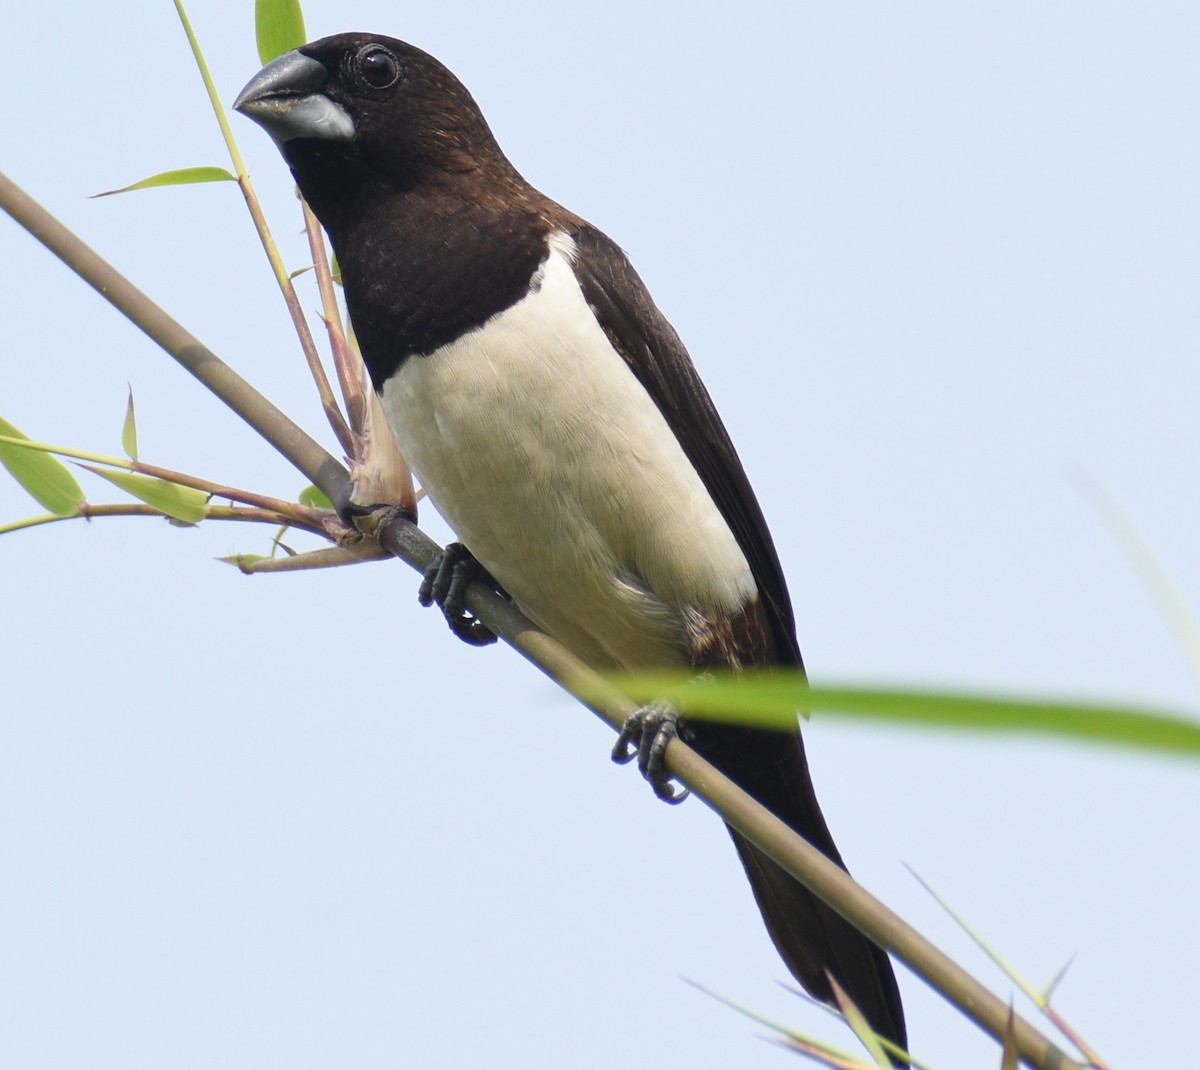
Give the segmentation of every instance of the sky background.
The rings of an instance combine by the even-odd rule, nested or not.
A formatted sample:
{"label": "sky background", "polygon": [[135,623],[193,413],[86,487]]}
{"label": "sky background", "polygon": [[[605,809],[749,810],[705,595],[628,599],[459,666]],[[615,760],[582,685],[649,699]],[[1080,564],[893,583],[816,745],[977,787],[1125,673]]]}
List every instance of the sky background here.
{"label": "sky background", "polygon": [[[475,93],[508,155],[530,180],[620,241],[692,352],[754,481],[790,581],[804,656],[816,682],[906,683],[1148,703],[1196,713],[1198,684],[1170,628],[1084,486],[1099,486],[1133,521],[1191,607],[1200,607],[1198,350],[1200,10],[1194,3],[800,4],[413,5],[307,0],[309,36],[368,29],[404,38],[442,58]],[[0,859],[0,1063],[23,1068],[625,1067],[798,1065],[754,1024],[683,983],[683,977],[847,1045],[839,1025],[791,996],[724,831],[704,806],[662,807],[632,770],[608,763],[612,734],[505,647],[469,650],[416,603],[417,578],[399,563],[249,580],[213,558],[268,547],[268,529],[129,520],[64,524],[0,538]],[[1076,955],[1056,1003],[1115,1067],[1175,1065],[1191,1047],[1200,942],[1197,766],[1035,740],[954,737],[817,720],[805,729],[815,780],[828,820],[856,877],[1006,998],[1011,988],[954,929],[904,866],[919,871],[1039,986]],[[227,184],[85,199],[168,168],[228,162],[170,4],[67,2],[6,11],[4,170],[301,423],[330,442],[237,189]],[[285,497],[305,481],[8,219],[0,220],[0,413],[35,438],[116,454],[128,384],[136,391],[142,459]],[[913,1049],[937,1068],[996,1066],[995,1048],[901,967]],[[258,69],[251,2],[192,3],[191,15],[226,103]],[[233,125],[290,266],[307,263],[289,177],[268,138],[238,117]],[[0,477],[0,523],[41,510]],[[118,496],[89,481],[93,501]]]}

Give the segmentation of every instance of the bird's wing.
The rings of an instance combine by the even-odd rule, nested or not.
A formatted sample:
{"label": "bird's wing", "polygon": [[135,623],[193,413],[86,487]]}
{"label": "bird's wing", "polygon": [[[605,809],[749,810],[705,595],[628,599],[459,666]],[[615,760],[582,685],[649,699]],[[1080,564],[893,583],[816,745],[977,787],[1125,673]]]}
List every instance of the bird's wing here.
{"label": "bird's wing", "polygon": [[786,583],[767,524],[729,436],[681,340],[654,303],[642,281],[620,248],[603,233],[585,223],[571,234],[577,248],[574,268],[584,296],[610,341],[659,408],[737,540],[751,567],[776,641],[777,657],[784,664],[802,665]]}

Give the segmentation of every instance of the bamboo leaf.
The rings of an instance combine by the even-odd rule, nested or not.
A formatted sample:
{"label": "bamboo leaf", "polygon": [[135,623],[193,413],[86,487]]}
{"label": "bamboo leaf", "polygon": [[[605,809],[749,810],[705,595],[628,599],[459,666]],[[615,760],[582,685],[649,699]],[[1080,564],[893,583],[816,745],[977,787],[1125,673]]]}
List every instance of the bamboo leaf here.
{"label": "bamboo leaf", "polygon": [[268,559],[265,555],[249,553],[244,553],[218,558],[218,560],[236,567],[246,575],[252,575],[255,571],[254,567],[257,563]]}
{"label": "bamboo leaf", "polygon": [[695,717],[793,729],[797,710],[819,711],[855,718],[974,732],[1045,735],[1116,746],[1200,757],[1200,721],[1188,716],[1146,708],[1034,699],[1006,698],[977,694],[891,689],[808,687],[801,673],[776,672],[769,675],[711,675],[690,679],[678,673],[614,674],[606,678],[636,701],[668,701]]}
{"label": "bamboo leaf", "polygon": [[256,40],[260,60],[265,65],[282,54],[303,45],[307,39],[299,0],[256,0],[255,9]]}
{"label": "bamboo leaf", "polygon": [[301,503],[310,507],[331,510],[335,508],[329,498],[314,485],[309,485],[300,492],[299,499]]}
{"label": "bamboo leaf", "polygon": [[93,199],[143,189],[166,186],[207,183],[221,181],[236,181],[235,176],[224,168],[212,166],[200,166],[166,171],[123,187],[93,195]]}
{"label": "bamboo leaf", "polygon": [[127,408],[123,424],[121,437],[122,447],[127,456],[132,460],[137,460],[137,436],[134,400],[131,386],[128,393]]}
{"label": "bamboo leaf", "polygon": [[108,480],[133,496],[159,510],[171,518],[187,524],[196,524],[207,516],[207,495],[198,490],[152,477],[123,471],[109,471],[85,465],[88,470]]}
{"label": "bamboo leaf", "polygon": [[[78,513],[80,504],[85,501],[85,496],[80,486],[66,467],[51,454],[10,443],[0,443],[0,461],[18,483],[44,508],[57,516],[70,516]],[[0,433],[11,438],[29,440],[16,428],[0,417]]]}

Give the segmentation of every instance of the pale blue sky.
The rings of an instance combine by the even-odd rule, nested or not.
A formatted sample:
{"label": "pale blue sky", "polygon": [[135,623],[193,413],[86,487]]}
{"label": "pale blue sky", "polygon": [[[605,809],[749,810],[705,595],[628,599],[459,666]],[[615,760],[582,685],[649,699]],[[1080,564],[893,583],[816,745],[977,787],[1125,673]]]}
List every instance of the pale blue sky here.
{"label": "pale blue sky", "polygon": [[[1149,702],[1195,712],[1200,700],[1181,650],[1079,480],[1093,479],[1132,517],[1192,606],[1200,606],[1197,324],[1200,164],[1195,129],[1200,11],[1194,4],[806,4],[530,6],[308,2],[311,36],[353,29],[385,31],[434,52],[469,85],[513,161],[532,181],[620,241],[691,349],[755,482],[791,582],[803,651],[815,680],[925,683]],[[0,1062],[18,1067],[609,1067],[797,1065],[748,1022],[680,982],[682,976],[848,1044],[836,1026],[776,986],[784,978],[721,826],[702,806],[661,807],[632,771],[609,765],[610,734],[506,649],[468,650],[415,604],[416,578],[399,564],[248,580],[212,558],[267,546],[267,530],[114,521],[66,524],[0,539],[6,698],[0,720]],[[1006,996],[1009,987],[954,931],[902,865],[924,875],[1038,984],[1077,955],[1057,1002],[1116,1067],[1172,1065],[1187,1051],[1200,947],[1196,766],[1051,744],[872,730],[819,720],[806,730],[815,779],[832,828],[856,877]],[[217,185],[89,201],[86,196],[173,167],[227,162],[170,4],[65,2],[6,14],[4,169],[308,428],[321,432],[320,417],[236,189]],[[137,393],[143,458],[267,492],[294,495],[303,481],[16,227],[4,221],[0,413],[34,437],[115,453],[128,382]],[[942,1068],[996,1065],[994,1050],[901,967],[914,1051]],[[226,102],[257,69],[250,4],[194,2],[191,14]],[[291,265],[306,262],[286,171],[266,136],[238,118],[234,127]],[[11,482],[0,478],[0,521],[36,511]]]}

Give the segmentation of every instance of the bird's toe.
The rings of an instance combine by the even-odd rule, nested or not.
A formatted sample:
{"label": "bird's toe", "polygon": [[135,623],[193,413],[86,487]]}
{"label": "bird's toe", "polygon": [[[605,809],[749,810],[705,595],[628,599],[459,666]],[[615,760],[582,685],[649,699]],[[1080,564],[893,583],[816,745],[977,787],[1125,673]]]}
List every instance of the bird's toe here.
{"label": "bird's toe", "polygon": [[665,756],[670,741],[679,735],[679,720],[677,711],[667,703],[658,702],[646,705],[636,710],[626,719],[612,752],[612,759],[621,764],[627,763],[636,756],[639,770],[649,783],[658,798],[673,805],[682,802],[690,792],[677,784],[666,767]]}

